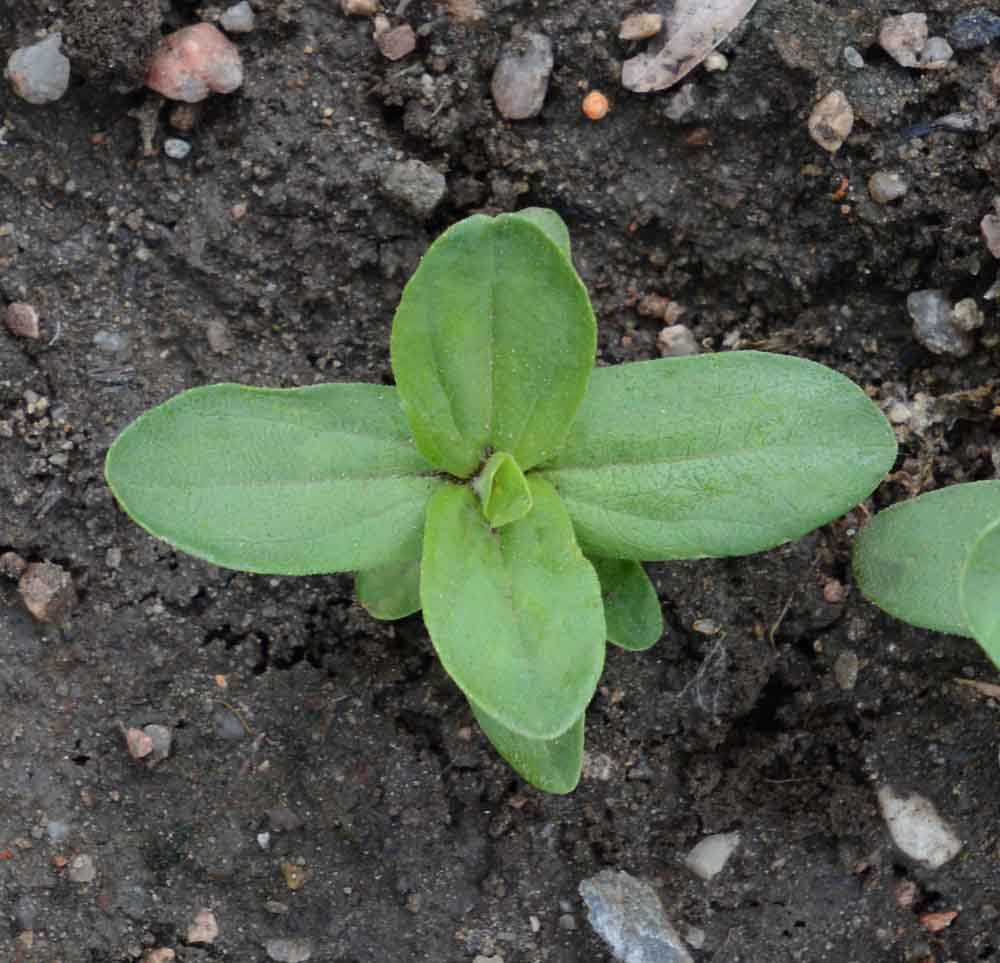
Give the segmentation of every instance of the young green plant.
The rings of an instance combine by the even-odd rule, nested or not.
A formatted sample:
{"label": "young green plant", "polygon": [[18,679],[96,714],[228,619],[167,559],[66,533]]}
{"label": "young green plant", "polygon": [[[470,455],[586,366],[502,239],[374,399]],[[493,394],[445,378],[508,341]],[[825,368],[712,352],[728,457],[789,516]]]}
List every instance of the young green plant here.
{"label": "young green plant", "polygon": [[863,593],[887,613],[916,626],[976,639],[996,666],[1000,669],[1000,480],[963,483],[929,493],[886,509],[861,531],[854,548],[854,576]]}
{"label": "young green plant", "polygon": [[880,412],[857,386],[827,367],[795,358],[744,351],[595,368],[596,323],[586,291],[572,266],[568,231],[553,211],[533,209],[494,218],[476,215],[454,225],[431,246],[404,292],[392,326],[391,358],[396,388],[352,383],[275,390],[223,384],[191,389],[139,417],[115,442],[107,457],[107,481],[126,512],[154,536],[217,565],[259,573],[357,572],[357,597],[376,618],[401,618],[420,610],[442,665],[464,694],[486,736],[521,776],[544,791],[569,792],[581,772],[584,714],[602,672],[606,639],[623,649],[646,650],[663,634],[659,601],[640,561],[748,554],[794,539],[848,510],[873,490],[895,458],[895,437]]}

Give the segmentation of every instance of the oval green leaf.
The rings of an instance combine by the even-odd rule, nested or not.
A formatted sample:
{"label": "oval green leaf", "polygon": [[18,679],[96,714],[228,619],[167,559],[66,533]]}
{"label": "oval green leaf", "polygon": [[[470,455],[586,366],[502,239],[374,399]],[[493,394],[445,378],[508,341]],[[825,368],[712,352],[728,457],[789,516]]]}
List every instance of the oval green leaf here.
{"label": "oval green leaf", "polygon": [[562,442],[584,394],[596,347],[596,325],[586,291],[565,255],[544,230],[523,216],[503,215],[493,219],[478,214],[454,225],[432,245],[405,289],[394,320],[391,341],[392,364],[404,409],[419,449],[433,465],[463,479],[478,471],[488,447],[510,452],[524,471],[552,455]]}
{"label": "oval green leaf", "polygon": [[556,794],[566,794],[576,789],[582,770],[584,735],[584,715],[580,716],[564,733],[554,739],[546,740],[531,739],[517,733],[504,726],[481,708],[470,702],[476,720],[491,743],[504,760],[528,783],[545,792]]}
{"label": "oval green leaf", "polygon": [[882,511],[862,529],[854,545],[853,566],[855,580],[866,597],[891,615],[916,626],[959,635],[971,635],[962,607],[960,591],[963,567],[976,540],[986,527],[1000,516],[1000,481],[982,481],[957,485],[925,494]]}
{"label": "oval green leaf", "polygon": [[495,529],[524,517],[532,508],[532,496],[526,479],[513,456],[506,452],[494,452],[474,482],[474,488],[481,500],[485,517]]}
{"label": "oval green leaf", "polygon": [[514,216],[526,219],[544,231],[547,235],[563,252],[567,257],[571,257],[571,243],[568,228],[559,215],[554,210],[538,207],[531,207],[515,212]]}
{"label": "oval green leaf", "polygon": [[960,595],[963,614],[973,637],[981,644],[994,664],[1000,669],[1000,516],[976,538],[963,567],[960,585]]}
{"label": "oval green leaf", "polygon": [[383,620],[399,620],[420,611],[419,585],[420,579],[420,563],[418,559],[406,562],[387,565],[358,572],[355,577],[355,588],[357,600],[373,617]]}
{"label": "oval green leaf", "polygon": [[449,485],[436,492],[428,508],[421,576],[421,598],[424,621],[444,667],[468,698],[503,726],[524,737],[547,740],[562,735],[582,714],[595,690],[604,660],[605,629],[599,582],[591,564],[580,554],[567,513],[550,484],[533,476],[529,479],[534,505],[527,517],[492,532],[470,487]]}
{"label": "oval green leaf", "polygon": [[822,365],[792,357],[754,352],[736,352],[636,363],[594,370],[585,400],[563,448],[541,471],[556,487],[571,516],[582,548],[589,554],[648,561],[750,554],[798,537],[851,509],[877,486],[895,459],[896,444],[892,429],[877,407],[849,379]]}
{"label": "oval green leaf", "polygon": [[629,651],[644,651],[656,643],[663,633],[663,619],[658,596],[652,582],[640,563],[630,560],[618,559],[590,558],[601,584],[608,641]]}
{"label": "oval green leaf", "polygon": [[395,389],[371,385],[340,384],[291,389],[265,389],[223,384],[188,390],[144,414],[126,428],[108,451],[106,480],[125,511],[151,534],[190,554],[224,567],[253,572],[294,575],[363,569],[419,557],[426,504],[440,481],[412,443]]}

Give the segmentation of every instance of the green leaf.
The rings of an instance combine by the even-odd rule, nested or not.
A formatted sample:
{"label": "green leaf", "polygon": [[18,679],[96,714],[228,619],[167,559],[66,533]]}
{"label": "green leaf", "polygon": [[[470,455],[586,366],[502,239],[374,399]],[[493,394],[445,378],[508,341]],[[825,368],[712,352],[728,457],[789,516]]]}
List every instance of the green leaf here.
{"label": "green leaf", "polygon": [[523,779],[542,791],[555,794],[564,794],[574,791],[579,781],[582,769],[584,738],[584,715],[580,716],[566,731],[554,739],[542,740],[528,738],[507,728],[481,708],[469,702],[479,725],[496,750]]}
{"label": "green leaf", "polygon": [[512,455],[506,452],[494,452],[474,482],[474,488],[482,501],[484,515],[495,529],[524,517],[532,508],[532,498],[527,481]]}
{"label": "green leaf", "polygon": [[983,481],[957,485],[929,493],[886,509],[862,529],[854,545],[853,566],[855,579],[862,592],[873,602],[891,615],[916,626],[962,635],[971,635],[962,609],[960,591],[963,566],[977,538],[990,523],[1000,517],[1000,481]]}
{"label": "green leaf", "polygon": [[557,213],[550,209],[537,207],[531,207],[515,212],[514,216],[526,219],[544,231],[547,235],[563,252],[567,257],[571,257],[571,248],[570,235],[566,225]]}
{"label": "green leaf", "polygon": [[976,539],[963,567],[960,585],[961,604],[965,620],[972,634],[982,646],[995,665],[1000,669],[1000,515]]}
{"label": "green leaf", "polygon": [[535,506],[526,517],[492,532],[470,487],[449,485],[437,491],[428,508],[421,576],[421,598],[424,620],[443,665],[468,698],[507,729],[532,739],[552,739],[566,731],[582,714],[595,690],[603,664],[605,629],[599,583],[593,568],[578,550],[567,513],[550,485],[535,476],[528,479]]}
{"label": "green leaf", "polygon": [[819,364],[791,357],[753,352],[736,352],[628,364],[596,370],[565,445],[541,472],[555,485],[571,516],[583,551],[597,556],[653,560],[748,554],[794,539],[851,509],[877,486],[895,459],[896,443],[891,427],[876,406],[849,379]]}
{"label": "green leaf", "polygon": [[432,492],[442,483],[412,444],[394,389],[365,384],[337,384],[291,389],[265,389],[223,384],[190,390],[145,413],[125,429],[107,453],[106,480],[125,511],[153,535],[190,554],[221,566],[259,573],[306,574],[364,569],[419,557],[425,509]]}
{"label": "green leaf", "polygon": [[420,563],[418,559],[401,563],[387,565],[358,572],[355,577],[355,587],[357,600],[374,618],[385,620],[398,620],[420,611],[419,585],[420,581]]}
{"label": "green leaf", "polygon": [[565,255],[542,229],[524,217],[506,214],[493,219],[478,214],[454,225],[432,245],[406,287],[394,320],[391,342],[392,363],[400,395],[418,448],[435,466],[463,479],[477,472],[488,448],[511,452],[524,472],[548,457],[560,446],[586,389],[596,347],[596,325],[586,292]]}
{"label": "green leaf", "polygon": [[618,559],[590,558],[600,580],[608,640],[619,647],[633,651],[643,651],[655,644],[663,634],[663,618],[656,590],[642,566],[637,561]]}

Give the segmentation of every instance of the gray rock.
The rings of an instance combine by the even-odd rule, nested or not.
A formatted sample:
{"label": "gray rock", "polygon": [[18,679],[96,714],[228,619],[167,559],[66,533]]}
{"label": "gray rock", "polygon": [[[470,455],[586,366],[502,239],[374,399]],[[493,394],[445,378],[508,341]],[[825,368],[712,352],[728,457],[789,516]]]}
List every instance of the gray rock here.
{"label": "gray rock", "polygon": [[311,941],[302,939],[294,939],[278,938],[269,940],[265,944],[265,949],[270,959],[283,963],[303,963],[312,957],[312,946]]}
{"label": "gray rock", "polygon": [[70,75],[70,62],[60,49],[62,41],[61,34],[55,33],[30,46],[16,49],[10,57],[6,66],[5,75],[17,95],[29,103],[44,104],[59,100],[68,90]]}
{"label": "gray rock", "polygon": [[429,218],[446,195],[447,185],[444,175],[420,160],[412,159],[406,162],[394,163],[388,168],[382,179],[382,188],[387,197],[422,220]]}
{"label": "gray rock", "polygon": [[221,16],[219,22],[223,29],[230,33],[248,33],[253,31],[255,26],[255,19],[253,11],[247,0],[243,0],[226,9]]}
{"label": "gray rock", "polygon": [[880,25],[879,42],[885,51],[903,67],[918,67],[918,58],[928,40],[927,16],[923,13],[912,12],[885,18]]}
{"label": "gray rock", "polygon": [[929,38],[920,55],[919,65],[921,69],[928,70],[944,69],[950,62],[954,52],[948,41],[941,37],[934,36]]}
{"label": "gray rock", "polygon": [[934,354],[956,357],[965,357],[971,353],[975,343],[972,336],[955,328],[952,322],[952,305],[943,291],[931,289],[913,292],[907,298],[907,309],[913,321],[913,333],[917,341]]}
{"label": "gray rock", "polygon": [[518,40],[504,47],[493,74],[491,85],[493,98],[502,116],[509,120],[530,119],[542,110],[554,61],[552,43],[547,36],[537,33],[526,33]]}
{"label": "gray rock", "polygon": [[191,145],[189,142],[179,138],[167,138],[164,143],[164,151],[169,158],[176,160],[183,160],[187,158],[191,151]]}
{"label": "gray rock", "polygon": [[701,348],[690,329],[682,324],[676,324],[663,328],[658,335],[658,345],[661,356],[668,357],[675,357],[695,355],[701,353]]}
{"label": "gray rock", "polygon": [[579,891],[587,906],[590,925],[605,940],[620,963],[693,963],[678,933],[664,912],[655,891],[651,885],[624,872],[606,870],[580,883]]}
{"label": "gray rock", "polygon": [[861,53],[854,46],[846,46],[843,51],[844,60],[852,67],[856,69],[861,69],[865,67],[865,62]]}
{"label": "gray rock", "polygon": [[70,861],[67,872],[67,876],[71,881],[81,883],[88,883],[93,881],[97,876],[96,866],[92,856],[85,854],[81,854],[76,856]]}
{"label": "gray rock", "polygon": [[951,24],[947,38],[953,48],[961,50],[976,49],[988,45],[991,41],[1000,37],[1000,16],[986,8],[977,8],[961,15]]}
{"label": "gray rock", "polygon": [[247,734],[245,728],[236,714],[228,710],[218,708],[213,717],[213,728],[215,736],[220,739],[228,741],[239,741],[246,738]]}
{"label": "gray rock", "polygon": [[144,727],[143,731],[151,742],[151,750],[146,762],[152,767],[169,757],[172,746],[172,731],[168,727],[157,724],[151,724]]}
{"label": "gray rock", "polygon": [[17,900],[15,904],[13,913],[16,924],[22,930],[32,930],[38,913],[38,907],[29,895],[22,895]]}
{"label": "gray rock", "polygon": [[996,258],[1000,259],[1000,214],[989,213],[983,217],[980,223],[981,233],[989,251]]}

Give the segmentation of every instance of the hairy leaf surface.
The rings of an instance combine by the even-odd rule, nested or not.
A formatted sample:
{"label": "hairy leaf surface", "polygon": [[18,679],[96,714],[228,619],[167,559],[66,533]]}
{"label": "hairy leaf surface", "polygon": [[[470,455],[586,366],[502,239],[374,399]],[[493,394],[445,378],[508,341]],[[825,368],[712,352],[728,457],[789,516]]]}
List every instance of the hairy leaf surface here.
{"label": "hairy leaf surface", "polygon": [[485,517],[495,529],[525,516],[532,508],[532,496],[526,479],[513,456],[506,452],[495,452],[489,459],[481,472],[475,479],[474,487],[481,500]]}
{"label": "hairy leaf surface", "polygon": [[551,209],[538,207],[530,207],[515,212],[513,216],[526,219],[544,231],[548,236],[563,252],[567,257],[571,257],[571,243],[568,228],[559,215]]}
{"label": "hairy leaf surface", "polygon": [[555,485],[572,518],[582,549],[596,556],[654,560],[749,554],[794,539],[850,509],[875,488],[895,459],[896,443],[891,427],[876,406],[849,379],[821,365],[791,357],[753,352],[738,352],[628,364],[594,370],[585,399],[563,448],[540,472]]}
{"label": "hairy leaf surface", "polygon": [[150,533],[180,549],[221,566],[259,573],[304,574],[363,569],[418,558],[427,501],[441,482],[414,447],[394,389],[366,384],[335,384],[293,389],[267,389],[221,384],[186,391],[137,418],[112,445],[105,464],[108,484],[127,513]]}
{"label": "hairy leaf surface", "polygon": [[432,245],[405,289],[393,325],[391,344],[392,364],[403,405],[419,450],[437,467],[465,479],[478,469],[488,448],[511,452],[524,472],[553,453],[563,440],[584,394],[596,347],[596,326],[587,293],[564,253],[544,230],[523,216],[503,215],[493,219],[478,214],[454,225]]}
{"label": "hairy leaf surface", "polygon": [[584,715],[580,716],[564,733],[554,739],[544,740],[530,739],[507,728],[481,708],[469,702],[478,723],[496,750],[523,779],[542,791],[557,794],[565,794],[573,791],[578,784],[582,768],[584,737]]}
{"label": "hairy leaf surface", "polygon": [[387,565],[358,572],[355,577],[356,600],[375,618],[385,620],[395,620],[404,618],[420,610],[419,586],[420,576],[420,563],[418,559],[401,563]]}
{"label": "hairy leaf surface", "polygon": [[622,648],[633,651],[643,651],[655,644],[663,634],[663,618],[656,590],[642,566],[636,561],[620,559],[590,558],[601,584],[608,641]]}
{"label": "hairy leaf surface", "polygon": [[421,598],[424,621],[444,667],[471,701],[509,730],[532,739],[551,739],[565,732],[581,715],[594,692],[604,659],[605,629],[599,582],[591,565],[578,550],[568,516],[551,486],[542,479],[529,477],[534,506],[528,516],[492,532],[472,491],[466,486],[448,485],[437,492],[429,504],[421,576]]}
{"label": "hairy leaf surface", "polygon": [[1000,669],[1000,519],[990,524],[975,541],[963,567],[960,586],[962,610],[967,624],[972,634],[983,647],[996,666]]}
{"label": "hairy leaf surface", "polygon": [[971,635],[961,604],[960,589],[963,568],[976,540],[986,527],[1000,516],[1000,481],[981,481],[957,485],[922,495],[884,510],[862,529],[855,543],[853,561],[855,579],[864,594],[887,613],[916,626],[962,635]]}

